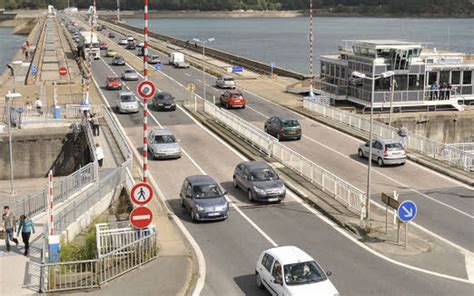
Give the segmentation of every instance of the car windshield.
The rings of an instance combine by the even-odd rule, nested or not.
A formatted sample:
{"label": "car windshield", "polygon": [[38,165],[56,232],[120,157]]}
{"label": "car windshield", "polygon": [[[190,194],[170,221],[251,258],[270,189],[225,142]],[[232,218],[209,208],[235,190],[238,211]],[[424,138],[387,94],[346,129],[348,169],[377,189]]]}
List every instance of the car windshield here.
{"label": "car windshield", "polygon": [[176,141],[174,135],[155,135],[154,140],[155,143],[162,144],[175,143]]}
{"label": "car windshield", "polygon": [[154,55],[150,57],[152,58],[150,59],[159,59],[159,56]]}
{"label": "car windshield", "polygon": [[225,78],[222,80],[227,81],[234,81],[234,79],[232,78]]}
{"label": "car windshield", "polygon": [[287,285],[299,285],[318,282],[328,279],[325,274],[315,261],[309,261],[307,262],[303,262],[291,264],[284,265],[284,275],[285,281]]}
{"label": "car windshield", "polygon": [[403,150],[403,146],[401,144],[397,143],[389,143],[384,146],[389,150]]}
{"label": "car windshield", "polygon": [[284,127],[297,127],[299,126],[299,122],[297,120],[291,119],[287,119],[289,120],[285,120],[282,122]]}
{"label": "car windshield", "polygon": [[135,98],[131,95],[122,95],[120,98],[121,102],[134,102],[135,100]]}
{"label": "car windshield", "polygon": [[173,97],[172,96],[167,94],[168,95],[160,95],[156,97],[158,99],[156,100],[163,101],[168,101],[173,100]]}
{"label": "car windshield", "polygon": [[198,185],[193,187],[193,197],[196,199],[203,199],[216,198],[222,196],[222,193],[219,187],[215,184],[211,184],[209,185]]}
{"label": "car windshield", "polygon": [[253,176],[253,180],[256,181],[265,181],[276,180],[278,179],[278,175],[270,168],[259,168],[251,171],[251,175]]}

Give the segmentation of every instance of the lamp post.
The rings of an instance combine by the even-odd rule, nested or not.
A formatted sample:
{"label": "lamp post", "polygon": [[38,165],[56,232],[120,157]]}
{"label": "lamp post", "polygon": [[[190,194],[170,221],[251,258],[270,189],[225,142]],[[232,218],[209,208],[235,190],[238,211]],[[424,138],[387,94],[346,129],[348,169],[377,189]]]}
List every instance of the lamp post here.
{"label": "lamp post", "polygon": [[202,65],[203,79],[202,77],[203,83],[203,98],[206,99],[206,92],[205,73],[205,51],[206,43],[215,41],[215,38],[209,38],[206,40],[201,40],[197,38],[193,38],[193,41],[198,42],[202,44],[203,52]]}
{"label": "lamp post", "polygon": [[366,226],[368,226],[369,218],[370,197],[371,187],[371,177],[372,157],[373,125],[373,107],[375,87],[375,80],[382,78],[387,78],[393,76],[395,73],[391,71],[384,72],[377,76],[375,76],[375,63],[372,68],[372,77],[368,77],[364,74],[356,71],[352,72],[352,75],[363,79],[367,79],[371,80],[371,93],[370,116],[369,141],[369,150],[368,165],[367,182],[366,201],[365,208],[366,212],[365,214]]}
{"label": "lamp post", "polygon": [[14,98],[18,98],[22,95],[16,92],[12,93],[9,91],[6,95],[7,117],[8,124],[9,144],[9,149],[10,171],[10,179],[11,195],[15,195],[14,184],[14,176],[13,169],[14,165],[13,163],[12,142],[11,121],[11,102]]}
{"label": "lamp post", "polygon": [[391,126],[392,117],[393,109],[393,101],[395,88],[397,87],[397,83],[393,76],[391,78],[391,93],[390,104],[389,117],[389,121],[388,125]]}
{"label": "lamp post", "polygon": [[120,22],[120,0],[117,0],[117,21]]}

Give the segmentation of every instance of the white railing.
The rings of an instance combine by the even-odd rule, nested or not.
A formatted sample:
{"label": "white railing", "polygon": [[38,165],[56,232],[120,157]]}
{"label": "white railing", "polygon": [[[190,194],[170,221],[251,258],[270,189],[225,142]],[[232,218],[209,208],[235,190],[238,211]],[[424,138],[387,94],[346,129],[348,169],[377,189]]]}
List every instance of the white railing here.
{"label": "white railing", "polygon": [[[409,132],[406,143],[408,149],[433,158],[445,161],[452,165],[467,171],[474,170],[474,153],[468,151],[464,151],[454,146],[448,144],[444,144]],[[369,132],[370,128],[370,120],[362,116],[355,114],[333,107],[324,105],[308,100],[304,100],[303,105],[304,108],[347,125],[365,132]],[[397,129],[379,122],[373,121],[373,134],[378,137],[399,140],[400,138],[397,133]]]}
{"label": "white railing", "polygon": [[204,111],[215,119],[240,136],[270,156],[281,162],[282,164],[296,172],[307,179],[328,194],[343,204],[351,211],[359,215],[362,220],[365,216],[365,205],[366,195],[362,191],[294,151],[286,146],[281,144],[273,137],[242,119],[227,111],[223,110],[209,102],[205,100],[204,105]]}

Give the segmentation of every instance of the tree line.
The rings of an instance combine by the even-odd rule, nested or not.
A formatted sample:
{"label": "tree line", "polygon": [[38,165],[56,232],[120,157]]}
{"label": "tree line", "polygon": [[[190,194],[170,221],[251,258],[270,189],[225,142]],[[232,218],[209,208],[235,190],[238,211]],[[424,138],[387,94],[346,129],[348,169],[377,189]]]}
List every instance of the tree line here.
{"label": "tree line", "polygon": [[[320,12],[325,13],[368,14],[379,15],[383,14],[404,15],[461,15],[474,16],[474,5],[472,0],[312,0],[317,13]],[[189,10],[212,11],[253,10],[309,10],[309,0],[149,0],[149,10]],[[68,2],[72,6],[80,8],[87,8],[92,4],[92,0],[0,0],[0,8],[13,9],[33,9],[46,8],[49,3],[60,9],[67,7]],[[143,0],[120,0],[121,9],[126,10],[139,10],[143,8]],[[116,6],[117,0],[97,0],[97,9],[115,10]]]}

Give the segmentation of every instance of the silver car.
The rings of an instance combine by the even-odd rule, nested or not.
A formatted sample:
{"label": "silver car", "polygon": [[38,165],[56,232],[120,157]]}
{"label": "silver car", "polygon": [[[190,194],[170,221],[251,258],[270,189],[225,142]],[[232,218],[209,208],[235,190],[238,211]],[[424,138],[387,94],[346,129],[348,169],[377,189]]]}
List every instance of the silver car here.
{"label": "silver car", "polygon": [[280,179],[278,175],[266,162],[258,161],[248,161],[238,164],[234,171],[233,180],[233,187],[243,189],[246,193],[249,200],[250,201],[280,202],[286,195],[286,188],[284,182]]}
{"label": "silver car", "polygon": [[166,129],[155,129],[149,133],[148,150],[150,154],[153,159],[177,158],[181,158],[181,148],[178,142],[175,137],[170,130]]}
{"label": "silver car", "polygon": [[126,91],[118,93],[117,107],[119,112],[122,113],[135,113],[139,111],[139,105],[137,100],[135,96],[132,92]]}
{"label": "silver car", "polygon": [[135,81],[139,79],[138,74],[135,70],[131,69],[126,69],[122,74],[121,79],[127,81]]}
{"label": "silver car", "polygon": [[[400,165],[404,165],[406,162],[406,154],[404,149],[402,145],[396,141],[392,139],[376,139],[372,141],[372,160],[377,162],[378,166],[391,165],[399,164]],[[364,158],[369,156],[369,142],[367,141],[366,143],[359,146],[358,153],[359,157]]]}
{"label": "silver car", "polygon": [[236,87],[234,78],[230,76],[226,75],[219,77],[216,81],[216,86],[220,88],[228,88],[235,89]]}

